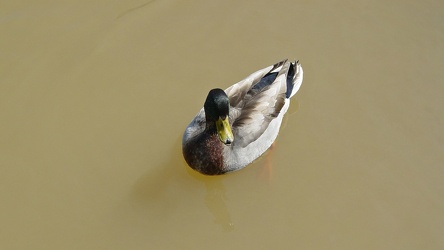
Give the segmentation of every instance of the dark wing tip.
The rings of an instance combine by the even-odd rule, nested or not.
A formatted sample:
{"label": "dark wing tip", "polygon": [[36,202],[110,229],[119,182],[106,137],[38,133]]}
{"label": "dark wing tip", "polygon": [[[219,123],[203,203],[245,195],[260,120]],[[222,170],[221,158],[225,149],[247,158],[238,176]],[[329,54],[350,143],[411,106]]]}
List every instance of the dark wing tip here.
{"label": "dark wing tip", "polygon": [[299,64],[299,60],[298,60],[293,63],[290,63],[290,66],[287,75],[287,85],[286,98],[288,98],[290,97],[293,90],[294,84],[294,79],[296,72],[297,65]]}

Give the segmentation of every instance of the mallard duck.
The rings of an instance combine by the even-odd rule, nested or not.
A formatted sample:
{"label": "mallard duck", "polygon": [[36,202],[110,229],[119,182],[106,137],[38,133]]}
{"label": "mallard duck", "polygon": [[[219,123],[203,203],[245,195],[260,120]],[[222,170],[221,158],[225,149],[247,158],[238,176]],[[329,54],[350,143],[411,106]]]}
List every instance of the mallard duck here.
{"label": "mallard duck", "polygon": [[287,111],[290,103],[290,99],[300,88],[303,78],[303,70],[298,61],[290,62],[284,60],[278,63],[257,71],[241,81],[224,90],[215,88],[210,91],[205,101],[204,106],[187,127],[183,135],[182,144],[183,155],[188,165],[195,170],[206,175],[218,175],[242,169],[260,156],[270,147],[277,137],[283,117]]}

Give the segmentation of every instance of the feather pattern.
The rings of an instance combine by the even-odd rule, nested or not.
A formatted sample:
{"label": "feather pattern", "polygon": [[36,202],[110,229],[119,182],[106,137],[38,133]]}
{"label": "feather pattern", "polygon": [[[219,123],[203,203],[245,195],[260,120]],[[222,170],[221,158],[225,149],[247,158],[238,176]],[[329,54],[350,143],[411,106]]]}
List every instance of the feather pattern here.
{"label": "feather pattern", "polygon": [[[238,85],[250,87],[240,102],[236,105],[232,103],[232,109],[236,110],[230,117],[233,122],[232,126],[235,135],[237,135],[232,147],[244,147],[258,139],[268,126],[271,121],[278,116],[285,102],[287,86],[286,83],[288,69],[290,64],[284,60],[272,66],[266,74],[259,77],[253,77],[253,84],[248,85],[248,82],[239,82]],[[230,94],[227,95],[230,99]]]}

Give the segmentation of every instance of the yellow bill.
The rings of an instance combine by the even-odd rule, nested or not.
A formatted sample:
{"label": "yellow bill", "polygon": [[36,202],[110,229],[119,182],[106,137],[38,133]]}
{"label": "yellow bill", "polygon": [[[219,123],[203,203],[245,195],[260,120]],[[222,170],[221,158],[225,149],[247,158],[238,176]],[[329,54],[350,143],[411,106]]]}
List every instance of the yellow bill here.
{"label": "yellow bill", "polygon": [[229,123],[228,116],[226,116],[223,120],[220,116],[219,118],[216,122],[217,131],[219,138],[223,143],[228,145],[232,143],[234,139],[233,133],[232,132],[231,127]]}

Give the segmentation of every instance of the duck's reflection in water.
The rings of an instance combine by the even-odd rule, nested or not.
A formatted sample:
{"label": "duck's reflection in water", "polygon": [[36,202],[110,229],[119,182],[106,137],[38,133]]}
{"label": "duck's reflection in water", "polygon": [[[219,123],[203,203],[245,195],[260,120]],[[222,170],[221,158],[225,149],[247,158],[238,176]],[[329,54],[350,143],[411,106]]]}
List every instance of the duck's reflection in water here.
{"label": "duck's reflection in water", "polygon": [[[177,142],[168,161],[158,167],[155,167],[137,180],[134,185],[131,196],[136,205],[141,208],[149,218],[156,220],[162,221],[174,215],[177,209],[184,209],[184,211],[190,211],[207,208],[214,217],[214,223],[221,226],[224,232],[228,232],[234,230],[234,225],[232,222],[230,214],[226,204],[227,199],[225,188],[223,181],[227,176],[209,176],[203,175],[191,169],[181,157],[181,153],[178,149],[180,144]],[[205,193],[203,201],[196,189],[204,190],[205,186]],[[202,201],[202,207],[192,201]],[[184,197],[186,197],[187,202],[183,202]]]}
{"label": "duck's reflection in water", "polygon": [[224,176],[207,176],[200,174],[188,167],[187,168],[187,173],[204,184],[206,188],[206,193],[204,201],[206,206],[214,217],[214,222],[222,227],[224,231],[228,232],[234,230],[234,223],[232,222],[230,214],[226,204],[226,200],[227,200],[225,188],[223,181]]}

